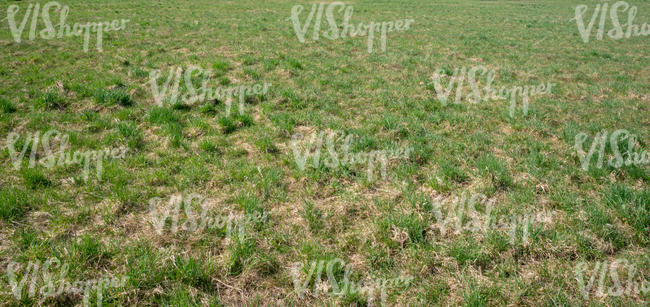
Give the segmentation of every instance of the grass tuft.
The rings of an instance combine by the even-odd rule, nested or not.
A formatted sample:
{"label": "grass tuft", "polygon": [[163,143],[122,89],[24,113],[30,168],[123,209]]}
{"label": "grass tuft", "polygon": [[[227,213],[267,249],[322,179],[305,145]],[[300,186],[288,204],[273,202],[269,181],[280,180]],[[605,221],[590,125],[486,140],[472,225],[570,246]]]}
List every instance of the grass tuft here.
{"label": "grass tuft", "polygon": [[6,221],[10,221],[15,220],[20,218],[29,210],[30,206],[28,202],[27,196],[26,192],[14,187],[2,187],[0,190],[0,218]]}
{"label": "grass tuft", "polygon": [[54,110],[56,109],[61,110],[65,109],[68,105],[69,103],[66,101],[64,97],[61,97],[58,93],[54,92],[50,91],[52,92],[47,92],[41,96],[39,100],[39,104],[46,107],[46,108],[50,110]]}
{"label": "grass tuft", "polygon": [[107,105],[113,105],[117,104],[125,107],[134,105],[133,101],[130,96],[125,90],[121,89],[108,89],[110,90],[102,89],[98,89],[95,94],[95,99],[97,103]]}
{"label": "grass tuft", "polygon": [[3,113],[7,113],[7,114],[16,112],[17,110],[16,106],[6,99],[1,97],[0,98],[0,109]]}
{"label": "grass tuft", "polygon": [[39,169],[33,168],[25,168],[21,170],[21,175],[27,187],[31,189],[36,189],[48,187],[52,185],[52,183]]}

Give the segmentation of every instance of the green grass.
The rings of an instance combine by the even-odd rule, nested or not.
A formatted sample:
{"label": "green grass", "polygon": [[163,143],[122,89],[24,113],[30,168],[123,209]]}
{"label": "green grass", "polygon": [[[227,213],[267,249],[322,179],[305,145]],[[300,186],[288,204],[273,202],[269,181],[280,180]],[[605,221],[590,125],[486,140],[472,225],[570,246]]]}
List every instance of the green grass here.
{"label": "green grass", "polygon": [[45,92],[42,96],[37,103],[38,104],[45,107],[49,110],[53,110],[57,109],[61,110],[66,108],[68,105],[68,103],[64,97],[55,92]]}
{"label": "green grass", "polygon": [[113,105],[118,104],[122,106],[130,106],[134,103],[131,99],[129,95],[123,90],[117,89],[112,89],[110,90],[98,89],[95,95],[95,98],[98,104],[104,104]]}
{"label": "green grass", "polygon": [[5,113],[13,113],[17,111],[17,110],[16,106],[9,101],[3,98],[0,98],[0,110]]}
{"label": "green grass", "polygon": [[23,216],[29,209],[30,205],[27,198],[26,192],[16,188],[2,188],[0,191],[0,218],[1,218],[7,221],[11,221],[19,218]]}
{"label": "green grass", "polygon": [[[596,132],[625,129],[638,136],[637,152],[650,151],[649,110],[650,77],[647,36],[582,42],[574,18],[576,5],[588,4],[587,23],[598,1],[479,1],[369,1],[345,2],[354,7],[352,23],[414,19],[409,31],[387,33],[387,51],[367,52],[367,37],[310,40],[313,28],[309,26],[305,43],[299,43],[290,18],[293,5],[303,4],[302,23],[313,3],[281,0],[207,1],[69,0],[69,23],[130,18],[124,30],[104,33],[102,53],[94,49],[95,36],[91,37],[89,53],[83,52],[83,37],[29,40],[30,17],[20,44],[14,41],[5,15],[0,28],[0,240],[0,263],[42,261],[55,256],[72,266],[67,279],[86,280],[106,275],[129,278],[125,288],[105,291],[104,306],[370,305],[368,298],[362,295],[296,297],[290,272],[291,264],[340,258],[351,264],[352,279],[415,277],[410,287],[387,289],[387,305],[486,306],[637,306],[647,304],[649,294],[583,298],[573,275],[576,264],[624,258],[636,265],[638,279],[649,279],[650,172],[648,165],[583,169],[573,144],[579,132],[590,136],[583,146],[588,149]],[[511,118],[507,100],[443,105],[438,99],[430,78],[438,68],[451,77],[455,69],[480,65],[495,71],[494,88],[555,82],[551,95],[531,97],[528,116],[518,108]],[[409,158],[388,160],[387,177],[368,180],[365,165],[298,169],[291,145],[292,135],[336,131],[356,136],[349,149],[355,153],[411,146]],[[213,72],[209,88],[271,83],[267,94],[247,96],[243,115],[236,96],[227,114],[226,99],[157,106],[148,83],[150,70],[160,69],[165,80],[170,67],[189,68],[192,64]],[[176,193],[198,193],[209,199],[209,214],[268,217],[229,234],[226,227],[157,235],[148,223],[150,198],[168,199]],[[102,179],[95,178],[93,163],[88,182],[82,179],[83,165],[29,166],[30,142],[19,170],[15,169],[5,140],[11,131],[21,135],[14,147],[19,153],[30,134],[52,129],[69,135],[68,152],[128,147],[124,159],[104,159]],[[445,217],[454,198],[478,193],[494,201],[493,216],[504,219],[539,212],[552,212],[552,219],[530,227],[528,244],[522,241],[523,230],[519,226],[513,243],[505,229],[439,233],[433,209],[434,199],[441,198]],[[82,305],[81,295],[18,300],[7,290],[0,297],[8,305]],[[650,2],[635,0],[627,3],[637,6],[636,25],[649,22]],[[29,1],[1,2],[0,13],[15,3],[21,8],[16,17],[19,26]],[[41,143],[33,154],[38,161],[48,154]],[[0,271],[0,286],[8,283],[4,267]],[[611,156],[614,147],[607,143],[604,153]],[[320,160],[330,158],[324,146]],[[629,143],[620,141],[619,148],[626,151]],[[58,13],[51,11],[53,22],[58,24]],[[37,32],[45,26],[39,18]],[[60,143],[50,142],[55,152]],[[476,210],[485,214],[483,203]],[[202,77],[192,76],[197,85]]]}
{"label": "green grass", "polygon": [[45,175],[42,170],[34,168],[27,168],[21,170],[21,174],[26,186],[34,190],[47,187],[52,185],[52,183]]}

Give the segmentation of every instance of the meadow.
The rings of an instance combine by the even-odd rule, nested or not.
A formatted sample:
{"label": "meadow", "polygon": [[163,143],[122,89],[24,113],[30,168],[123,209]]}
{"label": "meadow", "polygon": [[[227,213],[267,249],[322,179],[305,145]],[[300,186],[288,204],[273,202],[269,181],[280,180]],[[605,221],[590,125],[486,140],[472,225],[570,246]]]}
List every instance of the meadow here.
{"label": "meadow", "polygon": [[[329,12],[338,23],[328,23],[328,5],[323,6],[321,30],[306,22],[315,2],[280,0],[60,0],[58,8],[69,7],[66,22],[75,33],[75,23],[88,25],[82,35],[50,32],[41,14],[23,18],[29,8],[48,1],[1,1],[0,7],[0,306],[380,306],[641,306],[649,303],[650,267],[650,39],[644,32],[650,20],[650,1],[630,0],[618,7],[621,25],[634,5],[638,31],[618,37],[609,14],[591,16],[596,6],[616,1],[574,0],[399,0],[344,1]],[[353,25],[378,23],[377,33],[344,37],[344,12],[349,6]],[[516,101],[481,90],[488,84],[497,89],[522,87]],[[178,98],[157,96],[176,75],[181,80]],[[186,80],[208,85],[214,95],[193,96]],[[465,74],[458,99],[452,81]],[[588,7],[581,24],[575,17],[580,5]],[[523,91],[528,85],[533,92],[524,109]],[[56,25],[61,14],[51,7],[50,17]],[[390,22],[393,29],[382,34],[381,22]],[[592,21],[590,39],[583,33]]]}

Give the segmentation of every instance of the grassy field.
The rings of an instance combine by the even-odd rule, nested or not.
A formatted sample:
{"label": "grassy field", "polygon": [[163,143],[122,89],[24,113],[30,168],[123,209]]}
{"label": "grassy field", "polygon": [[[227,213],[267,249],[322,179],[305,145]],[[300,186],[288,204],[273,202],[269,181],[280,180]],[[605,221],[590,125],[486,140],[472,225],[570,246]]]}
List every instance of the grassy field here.
{"label": "grassy field", "polygon": [[[367,52],[367,37],[313,40],[309,27],[304,44],[298,40],[291,18],[292,6],[304,5],[300,21],[305,20],[313,2],[277,0],[210,1],[206,0],[61,0],[69,9],[67,24],[128,19],[124,29],[104,33],[102,51],[97,50],[93,36],[86,53],[82,36],[29,40],[30,18],[19,43],[13,38],[6,13],[11,4],[20,6],[15,19],[19,27],[30,1],[0,2],[0,144],[0,306],[101,304],[105,306],[296,305],[416,305],[637,306],[647,304],[650,273],[650,167],[646,164],[596,167],[596,157],[585,171],[575,145],[576,135],[588,135],[583,147],[587,152],[597,132],[623,129],[637,136],[636,152],[650,151],[650,61],[648,36],[596,40],[597,23],[589,43],[584,43],[574,18],[576,5],[587,4],[586,24],[599,0],[492,1],[464,0],[349,1],[353,24],[413,19],[409,29],[388,33],[384,52],[376,39],[373,53]],[[157,105],[151,90],[150,71],[161,70],[164,81],[171,67],[212,69],[210,88],[270,83],[267,93],[247,96],[244,113],[228,112],[224,99]],[[527,115],[518,107],[511,117],[506,98],[473,103],[463,96],[459,103],[441,103],[431,77],[438,70],[452,76],[454,70],[479,66],[495,71],[494,88],[555,83],[549,94],[531,97]],[[350,152],[361,153],[408,147],[405,158],[387,158],[383,176],[379,159],[371,177],[365,164],[300,166],[293,145],[297,135],[332,134],[353,136]],[[48,282],[45,268],[27,275],[28,263],[43,265],[56,258],[54,284],[114,277],[125,281],[88,294],[66,290],[51,296],[38,291]],[[381,291],[333,294],[332,278],[359,283],[370,280],[406,278],[408,282],[389,285]],[[67,141],[68,163],[29,163],[48,158],[47,150],[32,137],[56,130],[53,149]],[[111,150],[101,165],[74,163],[74,152],[97,152]],[[634,24],[650,23],[650,1],[628,0],[639,9]],[[622,284],[646,284],[646,290],[612,294],[617,269]],[[179,221],[158,216],[167,203],[182,204]],[[234,215],[248,221],[236,227],[202,220]],[[308,278],[313,264],[324,264],[321,276]],[[463,212],[463,198],[483,199]],[[605,159],[616,152],[607,138]],[[24,280],[22,291],[11,287]]]}

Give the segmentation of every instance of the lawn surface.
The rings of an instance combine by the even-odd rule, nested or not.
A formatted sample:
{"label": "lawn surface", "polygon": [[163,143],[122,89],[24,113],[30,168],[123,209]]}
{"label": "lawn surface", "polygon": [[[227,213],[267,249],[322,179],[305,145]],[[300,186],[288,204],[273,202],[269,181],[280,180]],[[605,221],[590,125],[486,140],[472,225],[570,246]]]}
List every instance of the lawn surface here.
{"label": "lawn surface", "polygon": [[[302,23],[312,3],[281,0],[244,0],[240,1],[188,0],[65,0],[70,9],[67,23],[129,19],[124,30],[104,33],[102,53],[95,49],[94,37],[84,53],[82,37],[28,40],[31,19],[19,44],[13,38],[6,18],[0,28],[0,235],[0,305],[83,305],[83,294],[67,292],[55,296],[29,295],[29,281],[18,297],[12,293],[8,268],[12,262],[21,264],[20,278],[27,264],[54,258],[70,266],[63,279],[70,281],[126,276],[125,284],[103,290],[103,306],[280,305],[377,305],[382,298],[350,293],[338,296],[325,292],[328,279],[325,268],[319,282],[309,281],[306,293],[296,291],[291,268],[301,262],[300,281],[306,280],[311,263],[339,259],[349,265],[351,281],[412,276],[409,284],[386,288],[386,305],[421,305],[634,306],[648,304],[649,292],[614,295],[597,293],[600,274],[584,296],[575,269],[584,263],[586,284],[595,265],[623,259],[636,268],[635,281],[650,280],[650,165],[594,168],[584,169],[574,147],[576,134],[587,134],[586,151],[597,132],[624,129],[638,136],[637,152],[650,151],[650,61],[648,36],[582,41],[574,17],[576,5],[588,4],[587,23],[598,0],[494,1],[463,0],[349,1],[354,8],[353,23],[413,19],[409,30],[388,33],[385,52],[377,46],[368,54],[366,37],[311,40],[310,30],[304,43],[299,41],[290,18],[293,5],[303,4]],[[223,100],[158,106],[151,92],[149,71],[159,69],[165,77],[171,68],[195,65],[214,71],[210,87],[271,83],[267,94],[248,97],[245,112],[227,114]],[[556,83],[550,94],[531,97],[527,115],[517,108],[511,118],[507,99],[445,105],[439,101],[431,78],[437,69],[448,72],[480,65],[495,71],[494,87]],[[292,135],[335,131],[354,136],[351,152],[411,147],[407,159],[389,159],[384,178],[377,169],[370,180],[364,165],[298,167],[292,147]],[[55,130],[68,136],[68,152],[126,147],[123,157],[104,159],[100,179],[92,163],[87,181],[81,164],[29,167],[30,145],[17,168],[6,145],[12,132],[19,136],[14,149],[21,151],[29,135]],[[264,217],[236,231],[218,227],[172,231],[169,220],[161,233],[155,230],[150,203],[166,203],[174,196],[194,193],[207,199],[207,216],[239,215]],[[435,209],[441,203],[443,217],[462,196],[482,195],[491,201],[491,216],[501,221],[528,214],[543,216],[526,229],[491,226],[484,229],[457,229],[442,222]],[[630,0],[638,9],[635,24],[650,23],[650,1]],[[0,5],[2,19],[10,4],[20,5],[16,20],[20,22],[30,1],[3,1]],[[483,203],[472,213],[484,217],[488,207]],[[613,285],[611,274],[605,276],[605,290]],[[43,147],[37,147],[34,157],[46,157]],[[459,219],[467,223],[475,217],[468,213]],[[90,304],[98,301],[98,294],[90,294]],[[340,267],[335,273],[340,280],[344,274]]]}

